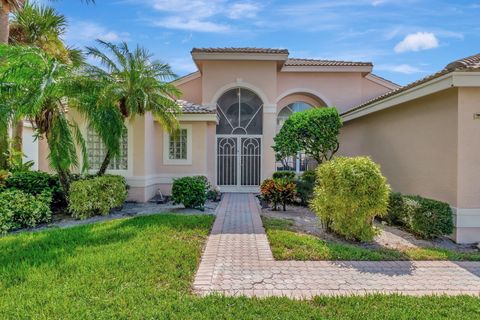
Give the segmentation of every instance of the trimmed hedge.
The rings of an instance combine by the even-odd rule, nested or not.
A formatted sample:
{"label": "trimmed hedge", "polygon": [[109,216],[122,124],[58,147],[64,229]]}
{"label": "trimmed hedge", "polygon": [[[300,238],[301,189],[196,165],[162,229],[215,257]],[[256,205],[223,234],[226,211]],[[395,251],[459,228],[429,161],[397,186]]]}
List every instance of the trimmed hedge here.
{"label": "trimmed hedge", "polygon": [[414,234],[425,239],[430,239],[444,235],[452,234],[453,230],[453,213],[449,204],[439,201],[418,196],[406,196],[399,193],[391,193],[390,198],[389,209],[384,220],[389,224],[402,226]]}
{"label": "trimmed hedge", "polygon": [[113,208],[117,208],[122,206],[126,199],[127,195],[126,183],[124,178],[120,176],[108,175],[96,177],[90,179],[74,181],[71,184],[69,192],[69,200],[68,209],[74,218],[81,219],[85,219],[97,215],[108,215]]}
{"label": "trimmed hedge", "polygon": [[11,189],[0,193],[0,233],[5,233],[13,229],[24,227],[34,227],[41,223],[49,222],[51,218],[51,213],[50,204],[52,199],[50,191],[45,191],[35,196],[32,195],[19,190]]}
{"label": "trimmed hedge", "polygon": [[273,179],[283,179],[294,180],[296,176],[296,173],[293,171],[277,171],[272,174]]}
{"label": "trimmed hedge", "polygon": [[8,189],[16,189],[35,196],[45,192],[50,192],[52,195],[52,209],[66,206],[67,205],[65,196],[61,187],[58,176],[49,174],[49,173],[37,171],[23,171],[21,172],[15,172],[11,174],[11,176],[6,179],[5,187]]}
{"label": "trimmed hedge", "polygon": [[203,210],[207,197],[208,183],[208,179],[203,176],[188,176],[183,178],[174,179],[172,190],[172,199],[174,203],[179,204],[183,204],[187,208],[192,208],[199,209]]}
{"label": "trimmed hedge", "polygon": [[314,191],[314,197],[310,203],[310,207],[319,217],[324,227],[337,233],[348,239],[364,241],[371,241],[377,232],[373,225],[374,218],[386,214],[390,189],[385,178],[381,173],[379,166],[367,157],[358,157],[354,158],[338,157],[319,166],[317,170],[318,181]]}

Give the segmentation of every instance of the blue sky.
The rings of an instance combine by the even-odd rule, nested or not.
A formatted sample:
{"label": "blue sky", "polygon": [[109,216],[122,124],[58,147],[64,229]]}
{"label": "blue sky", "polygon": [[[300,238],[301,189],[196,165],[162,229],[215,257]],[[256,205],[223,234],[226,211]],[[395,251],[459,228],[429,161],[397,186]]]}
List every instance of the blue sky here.
{"label": "blue sky", "polygon": [[196,70],[189,53],[192,47],[268,47],[289,49],[290,57],[370,61],[374,63],[374,73],[403,85],[441,69],[450,61],[480,52],[480,1],[412,0],[349,0],[305,1],[241,0],[237,1],[217,0],[97,0],[96,5],[85,5],[79,0],[67,0],[52,2],[42,0],[67,16],[70,26],[65,40],[70,44],[79,47],[92,44],[96,37],[112,42],[125,41],[133,45],[138,43],[149,49],[159,59],[170,64],[179,76]]}

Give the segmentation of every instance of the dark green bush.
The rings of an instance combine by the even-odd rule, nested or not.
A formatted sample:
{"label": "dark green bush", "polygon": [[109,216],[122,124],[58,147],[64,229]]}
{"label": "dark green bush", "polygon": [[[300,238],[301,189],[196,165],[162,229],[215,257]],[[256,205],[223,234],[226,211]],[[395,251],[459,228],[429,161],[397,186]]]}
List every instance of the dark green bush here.
{"label": "dark green bush", "polygon": [[61,188],[58,176],[49,174],[45,172],[35,171],[21,171],[15,172],[6,180],[6,189],[16,189],[35,196],[47,191],[52,194],[52,209],[58,208],[66,206],[66,199],[62,188]]}
{"label": "dark green bush", "polygon": [[272,174],[273,179],[283,179],[294,180],[296,176],[296,173],[293,171],[277,171]]}
{"label": "dark green bush", "polygon": [[111,209],[121,207],[126,199],[127,193],[125,180],[122,176],[106,175],[88,179],[75,181],[71,183],[69,193],[69,201],[68,208],[73,217],[79,219],[85,219],[97,215],[107,215],[110,213]]}
{"label": "dark green bush", "polygon": [[24,192],[20,190],[11,189],[0,193],[0,232],[4,233],[16,228],[25,227],[34,227],[41,223],[50,221],[51,217],[51,211],[50,207],[51,199],[51,194],[49,191],[45,191],[35,196]]}
{"label": "dark green bush", "polygon": [[382,219],[388,223],[386,224],[392,225],[405,226],[407,219],[407,213],[408,209],[405,197],[400,193],[395,192],[391,192],[389,196],[389,200],[388,209],[386,215]]}
{"label": "dark green bush", "polygon": [[411,207],[407,211],[407,228],[413,233],[421,238],[430,239],[443,235],[447,235],[453,233],[453,215],[452,210],[449,204],[439,201],[418,196],[405,196],[412,202],[407,205]]}
{"label": "dark green bush", "polygon": [[418,196],[408,196],[397,193],[390,193],[387,215],[383,218],[388,224],[393,225],[402,226],[414,234],[422,238],[429,239],[443,235],[447,235],[453,233],[453,215],[451,207],[446,203],[431,199],[425,198]]}
{"label": "dark green bush", "polygon": [[318,181],[314,191],[314,197],[310,203],[310,207],[319,217],[324,227],[346,237],[344,238],[365,241],[371,241],[377,232],[373,225],[373,221],[376,216],[383,216],[387,210],[390,189],[377,164],[367,157],[359,157],[353,158],[339,157],[318,166],[317,173]]}
{"label": "dark green bush", "polygon": [[174,180],[172,188],[172,198],[175,204],[183,204],[187,208],[197,208],[203,210],[206,201],[207,193],[207,188],[208,178],[201,176],[190,176],[179,178]]}
{"label": "dark green bush", "polygon": [[315,185],[316,178],[316,174],[314,170],[306,170],[296,181],[297,191],[297,195],[300,200],[300,204],[306,206],[313,196],[313,192]]}

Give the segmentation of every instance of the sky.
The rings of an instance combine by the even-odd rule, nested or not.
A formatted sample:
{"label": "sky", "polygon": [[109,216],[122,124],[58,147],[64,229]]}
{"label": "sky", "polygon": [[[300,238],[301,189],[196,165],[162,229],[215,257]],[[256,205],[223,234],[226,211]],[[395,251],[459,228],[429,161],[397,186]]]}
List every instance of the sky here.
{"label": "sky", "polygon": [[113,42],[125,41],[132,45],[141,45],[154,54],[155,58],[170,64],[177,75],[181,76],[196,70],[190,54],[192,47],[260,47],[289,49],[290,57],[300,58],[369,61],[374,63],[374,73],[399,84],[404,85],[440,70],[451,61],[480,52],[480,0],[473,1],[451,0],[344,0],[308,1],[241,0],[237,1],[219,0],[96,0],[96,5],[87,5],[80,0],[67,0],[51,2],[44,0],[36,1],[53,6],[68,18],[69,25],[65,38],[68,44],[81,48],[87,45],[93,45],[96,38]]}

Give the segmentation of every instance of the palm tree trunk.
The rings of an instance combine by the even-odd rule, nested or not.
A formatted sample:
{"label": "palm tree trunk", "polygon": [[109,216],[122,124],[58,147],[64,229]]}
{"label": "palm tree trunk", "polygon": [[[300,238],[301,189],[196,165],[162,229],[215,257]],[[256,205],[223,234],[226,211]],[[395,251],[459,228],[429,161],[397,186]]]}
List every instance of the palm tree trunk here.
{"label": "palm tree trunk", "polygon": [[24,128],[23,120],[20,120],[14,125],[13,130],[13,149],[19,152],[23,152],[23,126]]}
{"label": "palm tree trunk", "polygon": [[[2,0],[0,0],[0,43],[8,43],[9,33],[9,6]],[[6,128],[0,132],[0,169],[7,169],[8,163],[6,154],[8,150],[8,129]]]}
{"label": "palm tree trunk", "polygon": [[9,35],[9,18],[10,8],[8,4],[3,0],[0,0],[0,43],[4,43],[6,44],[8,43]]}
{"label": "palm tree trunk", "polygon": [[111,156],[110,151],[107,151],[107,152],[100,168],[98,172],[97,173],[98,176],[104,175],[109,165],[111,158]]}
{"label": "palm tree trunk", "polygon": [[62,188],[66,199],[68,204],[68,199],[70,183],[70,175],[68,171],[62,170],[57,170],[60,182],[60,184]]}

